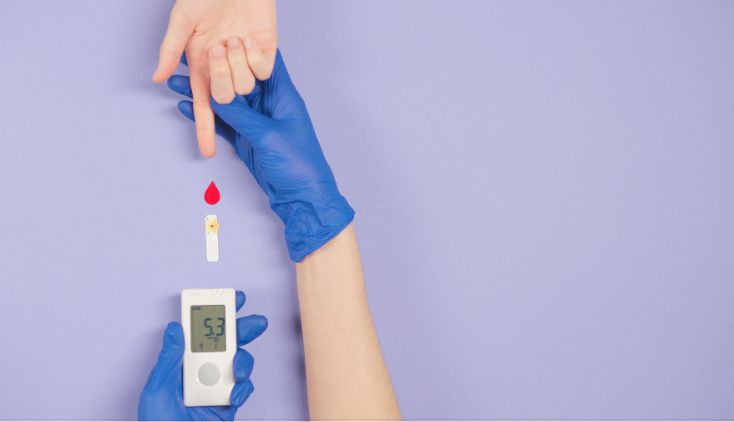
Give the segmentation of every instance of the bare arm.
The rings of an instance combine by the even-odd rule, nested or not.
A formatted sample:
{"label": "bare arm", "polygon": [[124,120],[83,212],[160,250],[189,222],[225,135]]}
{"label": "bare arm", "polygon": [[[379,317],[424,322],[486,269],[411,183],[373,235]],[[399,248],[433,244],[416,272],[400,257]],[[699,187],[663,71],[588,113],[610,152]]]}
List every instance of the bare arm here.
{"label": "bare arm", "polygon": [[368,306],[360,257],[355,232],[351,224],[332,240],[297,264],[297,281],[305,352],[309,407],[311,419],[319,420],[344,419],[383,420],[401,419],[399,408],[383,358]]}

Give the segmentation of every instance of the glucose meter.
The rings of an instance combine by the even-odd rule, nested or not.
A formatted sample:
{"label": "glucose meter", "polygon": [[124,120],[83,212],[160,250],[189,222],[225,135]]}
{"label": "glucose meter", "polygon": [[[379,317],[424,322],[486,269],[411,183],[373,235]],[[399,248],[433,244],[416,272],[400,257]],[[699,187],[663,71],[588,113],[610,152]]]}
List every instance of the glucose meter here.
{"label": "glucose meter", "polygon": [[184,380],[183,384],[184,404],[189,407],[202,406],[230,405],[230,394],[235,383],[233,371],[233,359],[237,350],[236,327],[236,293],[234,289],[184,289],[181,293],[182,326],[184,330],[185,348],[183,367]]}

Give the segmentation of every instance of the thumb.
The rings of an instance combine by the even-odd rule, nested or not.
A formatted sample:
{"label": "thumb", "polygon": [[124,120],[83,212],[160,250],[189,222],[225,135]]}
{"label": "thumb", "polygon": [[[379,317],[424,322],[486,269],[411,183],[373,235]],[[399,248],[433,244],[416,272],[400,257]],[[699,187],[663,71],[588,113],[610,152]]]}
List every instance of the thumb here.
{"label": "thumb", "polygon": [[164,386],[173,386],[177,385],[175,381],[181,379],[182,361],[185,348],[185,344],[183,330],[181,324],[177,322],[170,322],[166,328],[163,336],[162,347],[155,366],[149,377],[146,388],[157,389]]}
{"label": "thumb", "polygon": [[187,43],[194,30],[194,25],[183,16],[183,15],[175,5],[170,15],[168,27],[159,51],[159,62],[152,78],[154,82],[159,83],[163,82],[171,76],[177,67]]}
{"label": "thumb", "polygon": [[213,110],[222,120],[233,128],[255,147],[259,144],[266,132],[272,128],[274,120],[264,115],[252,108],[244,97],[238,96],[229,104],[220,104],[213,100],[210,101]]}

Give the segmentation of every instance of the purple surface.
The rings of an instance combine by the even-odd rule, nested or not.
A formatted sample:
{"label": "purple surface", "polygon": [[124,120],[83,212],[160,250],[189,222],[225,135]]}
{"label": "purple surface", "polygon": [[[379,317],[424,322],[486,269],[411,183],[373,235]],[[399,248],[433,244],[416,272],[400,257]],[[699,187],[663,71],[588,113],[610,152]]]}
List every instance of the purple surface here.
{"label": "purple surface", "polygon": [[[280,1],[281,46],[292,74],[308,103],[325,150],[343,190],[356,210],[371,302],[380,336],[405,418],[734,418],[734,1],[551,2],[343,1]],[[149,82],[169,9],[169,1],[0,1],[0,132],[3,138],[0,159],[0,359],[4,364],[0,395],[0,418],[115,419],[135,417],[136,399],[154,362],[165,322],[178,318],[178,291],[185,287],[235,286],[248,292],[247,311],[268,315],[271,328],[248,349],[256,356],[255,393],[237,416],[248,419],[306,418],[307,412],[293,268],[287,259],[279,224],[244,167],[223,142],[214,160],[198,159],[191,125],[175,111],[176,96]],[[203,254],[204,189],[214,179],[223,199],[214,209],[221,219],[221,263],[206,264]]]}

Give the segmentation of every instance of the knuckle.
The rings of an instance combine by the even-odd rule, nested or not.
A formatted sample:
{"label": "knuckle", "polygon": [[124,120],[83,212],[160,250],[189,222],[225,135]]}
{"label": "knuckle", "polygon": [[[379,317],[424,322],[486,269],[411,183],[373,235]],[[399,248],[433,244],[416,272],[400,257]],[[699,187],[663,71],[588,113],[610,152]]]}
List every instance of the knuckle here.
{"label": "knuckle", "polygon": [[230,64],[230,66],[235,67],[242,67],[246,65],[246,59],[244,55],[245,54],[239,54],[235,52],[233,52],[228,56],[228,60]]}
{"label": "knuckle", "polygon": [[223,77],[229,74],[229,70],[228,66],[220,65],[215,65],[210,69],[210,73],[216,77]]}

